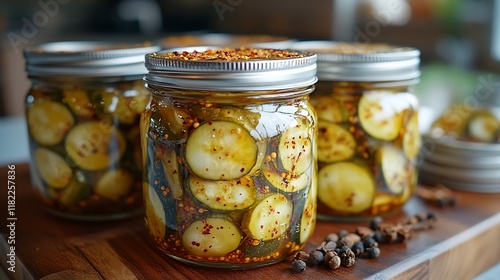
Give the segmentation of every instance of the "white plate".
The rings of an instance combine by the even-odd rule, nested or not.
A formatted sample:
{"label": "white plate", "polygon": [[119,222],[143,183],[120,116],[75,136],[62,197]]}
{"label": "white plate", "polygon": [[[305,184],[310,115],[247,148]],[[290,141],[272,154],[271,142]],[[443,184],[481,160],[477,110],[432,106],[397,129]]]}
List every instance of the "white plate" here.
{"label": "white plate", "polygon": [[466,168],[450,167],[439,165],[437,165],[427,161],[426,161],[420,166],[420,170],[430,174],[460,182],[478,183],[487,184],[498,184],[500,187],[500,174],[499,170],[473,170]]}
{"label": "white plate", "polygon": [[440,165],[451,167],[465,168],[472,169],[491,169],[500,170],[500,156],[465,156],[457,155],[452,153],[448,153],[440,151],[435,151],[435,152],[422,155],[422,159],[426,161],[434,163]]}
{"label": "white plate", "polygon": [[451,189],[474,192],[487,193],[500,193],[500,184],[497,183],[493,184],[485,184],[477,183],[463,182],[442,178],[438,176],[434,176],[425,172],[421,172],[419,178],[419,182],[422,184],[432,186],[432,185],[441,184]]}
{"label": "white plate", "polygon": [[491,156],[500,156],[500,144],[494,144],[480,143],[464,141],[456,140],[451,138],[445,137],[439,138],[435,138],[428,136],[423,136],[424,144],[424,149],[431,152],[434,150],[458,154],[466,156],[476,156],[480,155]]}

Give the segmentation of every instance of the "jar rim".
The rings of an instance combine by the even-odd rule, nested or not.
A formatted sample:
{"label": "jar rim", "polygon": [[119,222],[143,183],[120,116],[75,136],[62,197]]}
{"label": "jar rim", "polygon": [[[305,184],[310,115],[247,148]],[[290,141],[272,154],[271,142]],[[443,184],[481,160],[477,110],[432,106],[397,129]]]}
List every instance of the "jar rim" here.
{"label": "jar rim", "polygon": [[292,47],[296,49],[314,52],[318,55],[318,76],[320,80],[333,81],[362,81],[371,82],[408,80],[418,78],[420,74],[419,66],[420,62],[420,51],[412,47],[392,45],[380,43],[353,43],[321,40],[319,41],[303,41],[293,44]]}
{"label": "jar rim", "polygon": [[[160,54],[154,53],[146,54],[145,65],[149,72],[145,77],[146,82],[174,88],[200,90],[238,91],[255,90],[274,90],[305,87],[314,84],[317,80],[316,74],[317,70],[316,62],[317,58],[316,54],[301,51],[254,48],[252,50],[291,52],[296,52],[301,55],[296,57],[247,59],[226,60],[212,59],[186,60],[162,57],[166,52],[186,52],[191,53],[209,51],[222,51],[226,48],[208,46],[193,46],[195,47],[175,48],[164,50]],[[239,49],[227,49],[233,51],[246,50],[246,48]]]}
{"label": "jar rim", "polygon": [[103,42],[95,41],[61,41],[59,42],[51,42],[29,47],[24,50],[24,55],[26,63],[26,70],[29,76],[51,77],[60,76],[66,77],[70,76],[85,77],[104,77],[138,75],[144,75],[147,71],[144,65],[144,54],[160,50],[159,46],[153,45],[148,42],[136,43]]}

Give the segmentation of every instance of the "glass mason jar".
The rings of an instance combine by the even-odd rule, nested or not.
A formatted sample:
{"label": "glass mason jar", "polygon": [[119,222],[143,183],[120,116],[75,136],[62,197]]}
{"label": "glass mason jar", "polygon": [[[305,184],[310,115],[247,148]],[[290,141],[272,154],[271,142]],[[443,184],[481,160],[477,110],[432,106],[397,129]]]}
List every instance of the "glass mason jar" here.
{"label": "glass mason jar", "polygon": [[26,115],[31,156],[31,173],[32,183],[38,196],[49,211],[60,216],[80,220],[101,220],[118,219],[141,213],[143,209],[142,194],[142,171],[139,127],[140,115],[149,102],[150,94],[144,86],[142,79],[146,71],[144,64],[144,55],[159,48],[147,44],[130,46],[91,42],[53,42],[25,49],[26,69],[32,84],[26,98]]}
{"label": "glass mason jar", "polygon": [[198,48],[177,52],[173,51],[146,55],[146,66],[149,72],[144,80],[153,97],[141,120],[141,135],[144,158],[144,191],[147,227],[158,248],[172,258],[195,265],[220,268],[239,269],[251,268],[275,263],[288,257],[302,247],[313,231],[316,222],[315,147],[316,125],[315,114],[308,100],[316,81],[316,58],[315,54],[263,49],[219,49]]}
{"label": "glass mason jar", "polygon": [[322,41],[297,42],[296,48],[314,51],[318,56],[318,82],[310,100],[318,114],[318,218],[323,219],[349,220],[364,219],[378,215],[387,215],[398,210],[411,196],[417,184],[418,172],[416,160],[421,144],[418,122],[418,99],[411,93],[419,78],[419,51],[413,48],[390,46],[383,44],[369,44],[341,43]]}

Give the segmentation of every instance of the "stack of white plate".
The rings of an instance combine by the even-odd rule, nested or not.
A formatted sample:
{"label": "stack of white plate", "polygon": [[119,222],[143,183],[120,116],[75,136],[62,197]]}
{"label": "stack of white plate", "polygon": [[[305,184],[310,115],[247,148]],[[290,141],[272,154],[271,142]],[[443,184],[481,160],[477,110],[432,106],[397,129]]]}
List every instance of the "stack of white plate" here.
{"label": "stack of white plate", "polygon": [[421,152],[420,173],[420,183],[428,185],[442,184],[449,188],[475,192],[500,192],[500,144],[492,144],[468,142],[447,138],[438,138],[424,137],[424,144]]}

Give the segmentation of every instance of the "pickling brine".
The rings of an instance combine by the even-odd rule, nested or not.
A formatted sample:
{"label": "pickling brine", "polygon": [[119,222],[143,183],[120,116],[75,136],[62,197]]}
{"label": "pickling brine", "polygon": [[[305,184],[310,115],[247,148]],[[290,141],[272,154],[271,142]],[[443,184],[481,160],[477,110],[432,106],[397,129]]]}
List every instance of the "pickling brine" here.
{"label": "pickling brine", "polygon": [[418,81],[419,51],[412,48],[391,46],[383,44],[366,44],[344,43],[321,41],[305,42],[297,43],[296,48],[317,52],[318,56],[318,81],[315,92],[311,95],[311,102],[318,116],[318,218],[330,220],[358,220],[380,215],[388,215],[395,212],[408,201],[417,185],[418,174],[417,159],[421,145],[421,140],[418,122],[418,100],[412,93],[413,87]]}
{"label": "pickling brine", "polygon": [[[162,76],[146,75],[147,88],[153,93],[153,98],[141,121],[141,133],[144,158],[144,192],[147,227],[158,248],[171,257],[192,264],[211,267],[241,269],[266,265],[280,261],[302,248],[314,230],[316,209],[315,158],[316,117],[308,100],[314,80],[314,73],[309,71],[305,87],[295,87],[291,84],[280,85],[285,89],[265,90],[250,90],[251,86],[236,90],[224,90],[234,85],[233,76],[255,73],[251,70],[240,71],[244,67],[235,67],[223,82],[215,82],[216,89],[180,79],[176,83],[182,84],[184,88],[176,88],[160,79],[169,76],[169,70],[185,71],[194,70],[197,64],[207,68],[206,73],[220,73],[215,63],[222,64],[219,55],[235,55],[227,63],[239,63],[243,65],[254,62],[267,62],[266,58],[241,59],[242,55],[284,53],[270,50],[229,49],[222,52],[209,50],[195,54],[186,52],[178,55],[182,57],[197,56],[205,65],[189,59],[172,58],[176,53],[156,54],[146,57],[147,65],[150,69],[157,65],[159,70],[167,72]],[[294,53],[281,59],[287,61],[309,59],[307,55]],[[169,68],[163,66],[179,62],[184,64]],[[195,85],[201,89],[186,89],[189,85]],[[207,61],[209,55],[218,57]],[[156,64],[157,60],[168,61]]]}
{"label": "pickling brine", "polygon": [[[105,220],[126,218],[141,213],[143,209],[142,188],[142,172],[139,124],[141,114],[149,102],[150,96],[141,79],[145,69],[143,63],[145,52],[153,51],[158,48],[147,45],[125,47],[102,43],[88,42],[56,42],[28,49],[25,53],[27,60],[27,68],[32,85],[26,97],[26,114],[31,156],[31,178],[36,194],[50,212],[60,216],[78,220]],[[122,62],[129,60],[125,66],[112,59],[118,55],[122,56]],[[100,66],[88,66],[94,63]]]}

